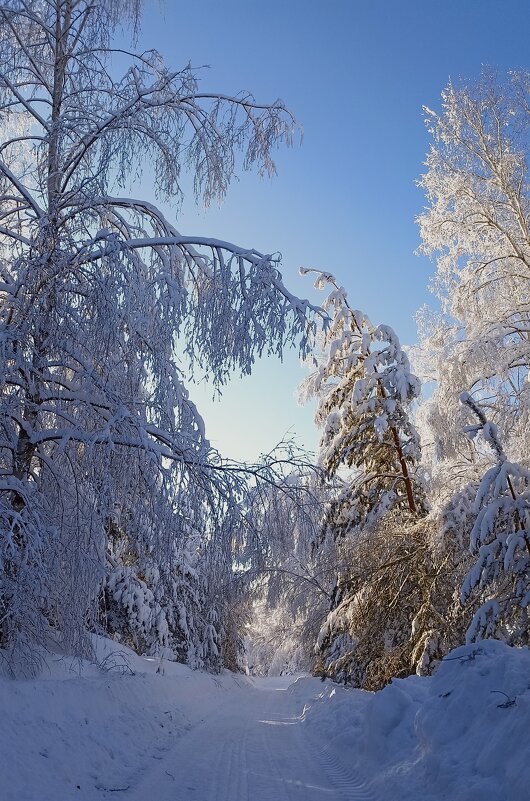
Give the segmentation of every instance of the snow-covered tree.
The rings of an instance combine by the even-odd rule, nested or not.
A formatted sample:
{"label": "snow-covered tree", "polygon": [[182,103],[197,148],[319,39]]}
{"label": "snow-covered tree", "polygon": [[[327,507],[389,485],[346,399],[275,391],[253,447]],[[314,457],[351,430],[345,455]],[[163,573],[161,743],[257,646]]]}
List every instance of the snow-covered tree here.
{"label": "snow-covered tree", "polygon": [[394,677],[431,671],[435,663],[442,655],[442,637],[445,630],[444,607],[438,602],[444,577],[442,561],[436,563],[431,545],[434,523],[430,518],[405,519],[394,511],[382,518],[377,526],[340,541],[340,571],[333,589],[330,610],[322,625],[317,641],[320,672],[339,681],[370,690],[378,690]]}
{"label": "snow-covered tree", "polygon": [[461,599],[464,604],[471,597],[478,595],[479,607],[475,613],[467,632],[468,641],[490,637],[506,639],[513,644],[528,644],[529,632],[528,606],[530,602],[530,471],[508,460],[501,445],[496,425],[488,421],[483,410],[468,393],[462,393],[461,400],[463,405],[472,411],[479,423],[467,427],[467,433],[474,439],[479,431],[495,456],[495,464],[486,471],[477,491],[474,504],[475,521],[470,533],[470,548],[476,559],[467,575],[461,589]]}
{"label": "snow-covered tree", "polygon": [[332,321],[323,331],[313,361],[315,369],[301,386],[302,398],[316,397],[318,401],[315,422],[322,429],[319,460],[329,477],[335,476],[341,467],[353,469],[351,478],[330,508],[328,517],[335,536],[374,525],[380,517],[393,508],[405,509],[413,516],[424,512],[424,492],[417,470],[420,457],[419,438],[410,417],[410,405],[420,392],[419,380],[410,372],[409,362],[394,331],[387,325],[373,326],[366,315],[350,306],[346,293],[331,274],[305,269],[303,273],[317,272],[316,287],[322,289],[331,284],[331,291],[322,305]]}
{"label": "snow-covered tree", "polygon": [[[159,515],[168,527],[163,548],[159,547],[162,531],[144,541],[128,534],[117,514],[109,525],[107,536],[107,559],[109,567],[105,578],[101,602],[100,622],[105,633],[142,653],[153,654],[161,653],[195,667],[218,668],[218,647],[213,653],[204,648],[209,630],[208,616],[212,610],[209,583],[211,568],[210,546],[207,542],[204,527],[205,521],[189,514],[187,529],[178,518],[171,521],[170,515]],[[179,506],[186,509],[187,497],[181,497]]]}
{"label": "snow-covered tree", "polygon": [[[170,70],[156,51],[118,54],[130,63],[119,78],[110,39],[117,24],[138,24],[141,3],[122,0],[7,0],[0,5],[0,123],[4,137],[0,149],[0,497],[0,643],[9,649],[60,634],[65,647],[86,652],[85,625],[97,615],[98,596],[108,568],[109,531],[118,514],[132,551],[172,570],[175,539],[186,545],[191,524],[208,516],[209,535],[234,500],[234,472],[211,450],[201,419],[184,384],[186,356],[192,371],[206,373],[218,385],[235,369],[248,374],[255,358],[265,352],[280,353],[287,342],[298,341],[305,350],[308,327],[308,305],[287,292],[275,257],[219,240],[182,235],[158,207],[144,199],[125,196],[123,190],[149,160],[155,194],[172,201],[181,199],[183,170],[193,174],[196,194],[207,202],[225,194],[242,151],[243,167],[273,173],[272,148],[291,141],[294,120],[280,101],[261,106],[248,94],[232,97],[203,90],[194,69]],[[123,564],[108,587],[115,600],[127,580]],[[137,574],[133,581],[140,597],[155,589]]]}
{"label": "snow-covered tree", "polygon": [[422,243],[420,251],[437,259],[433,289],[440,302],[439,312],[421,311],[418,368],[423,379],[435,381],[435,389],[422,410],[422,437],[431,460],[436,483],[439,470],[441,502],[469,481],[477,479],[476,455],[463,433],[466,412],[458,400],[461,391],[470,392],[475,400],[487,403],[488,414],[516,459],[526,463],[525,432],[529,426],[530,388],[527,377],[530,366],[530,187],[528,179],[530,73],[523,71],[510,73],[504,82],[490,69],[484,70],[479,81],[449,85],[442,94],[442,108],[439,113],[426,108],[426,123],[433,139],[419,185],[425,190],[428,206],[418,219]]}
{"label": "snow-covered tree", "polygon": [[[330,539],[337,542],[337,568],[330,598],[330,610],[322,626],[317,643],[322,672],[340,680],[375,690],[397,673],[411,672],[415,666],[412,654],[421,663],[436,613],[431,601],[436,572],[429,578],[432,566],[427,536],[425,493],[419,465],[421,444],[411,417],[411,403],[419,396],[420,383],[410,370],[408,359],[392,329],[386,325],[373,326],[365,314],[350,307],[345,291],[329,273],[317,272],[316,286],[322,289],[331,284],[331,292],[322,306],[332,320],[320,336],[313,363],[315,370],[302,386],[302,396],[317,396],[316,424],[322,428],[319,459],[328,476],[339,484],[327,507],[317,547],[323,548]],[[415,648],[421,639],[424,646]]]}
{"label": "snow-covered tree", "polygon": [[[417,418],[430,477],[429,500],[440,517],[435,549],[446,561],[455,584],[462,587],[463,608],[458,594],[448,610],[454,623],[445,629],[445,649],[454,645],[454,633],[471,638],[495,635],[517,641],[525,627],[521,593],[525,584],[525,549],[518,539],[514,555],[507,552],[507,537],[514,544],[523,524],[516,507],[525,505],[526,471],[529,467],[526,439],[529,421],[529,368],[530,189],[528,178],[530,76],[527,71],[512,72],[503,81],[490,69],[485,69],[478,81],[449,84],[442,94],[441,112],[424,109],[432,141],[420,185],[426,192],[428,206],[418,219],[422,241],[420,252],[436,257],[436,272],[432,287],[440,303],[439,311],[420,310],[420,343],[414,354],[414,365],[424,381],[433,381],[434,389],[422,403]],[[476,445],[479,430],[491,448]],[[480,425],[467,426],[470,408]],[[512,461],[507,459],[499,442],[504,443]],[[497,461],[492,464],[490,449]]]}
{"label": "snow-covered tree", "polygon": [[248,513],[245,518],[247,545],[243,553],[251,566],[251,580],[253,613],[246,640],[247,662],[252,671],[258,673],[290,673],[302,670],[310,671],[314,664],[314,643],[330,600],[329,586],[337,569],[335,547],[316,553],[313,545],[318,538],[327,492],[319,480],[319,471],[299,469],[288,474],[280,484],[253,489],[248,500]]}

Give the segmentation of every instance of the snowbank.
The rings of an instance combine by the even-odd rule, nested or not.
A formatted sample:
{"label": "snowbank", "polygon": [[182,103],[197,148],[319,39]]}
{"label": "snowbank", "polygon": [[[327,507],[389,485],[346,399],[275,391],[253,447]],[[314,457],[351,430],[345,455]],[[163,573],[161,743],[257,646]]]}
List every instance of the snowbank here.
{"label": "snowbank", "polygon": [[0,678],[0,748],[1,758],[0,801],[88,801],[124,797],[126,788],[132,787],[151,760],[161,760],[164,754],[175,745],[175,740],[223,704],[234,702],[234,691],[243,692],[251,686],[245,677],[228,674],[216,676],[191,670],[183,665],[139,657],[130,650],[104,638],[96,638],[97,654],[100,666],[59,657],[47,657],[42,675],[35,680],[17,681]]}
{"label": "snowbank", "polygon": [[[216,677],[169,662],[161,667],[158,660],[142,658],[106,639],[96,640],[100,667],[48,656],[46,672],[39,679],[23,681],[0,679],[0,705],[1,801],[97,801],[143,797],[137,790],[152,781],[148,801],[191,801],[183,779],[188,765],[204,759],[206,773],[225,758],[231,763],[214,774],[234,781],[219,792],[228,801],[242,801],[249,796],[232,789],[260,775],[269,776],[273,765],[285,766],[290,754],[306,754],[314,779],[312,785],[326,787],[327,797],[383,801],[523,801],[530,798],[530,750],[527,733],[530,716],[530,649],[511,649],[495,640],[457,649],[446,658],[434,677],[397,680],[377,694],[348,689],[312,678],[251,679],[226,673]],[[270,748],[276,743],[283,753],[267,755],[263,731],[271,732],[271,719],[276,726]],[[301,799],[299,783],[286,782],[283,797]],[[177,785],[167,780],[167,794],[162,793],[164,777],[178,770]],[[282,703],[268,712],[270,692]],[[252,801],[271,796],[256,794]],[[245,726],[252,736],[245,739]]]}
{"label": "snowbank", "polygon": [[[530,649],[511,649],[500,642],[490,640],[456,649],[443,662],[434,676],[427,678],[412,677],[394,681],[378,694],[349,690],[327,683],[304,714],[304,724],[335,762],[339,761],[360,786],[374,794],[366,797],[391,799],[395,801],[442,801],[520,801],[530,798],[530,746],[528,740],[528,727],[530,720]],[[290,691],[306,697],[300,681]]]}

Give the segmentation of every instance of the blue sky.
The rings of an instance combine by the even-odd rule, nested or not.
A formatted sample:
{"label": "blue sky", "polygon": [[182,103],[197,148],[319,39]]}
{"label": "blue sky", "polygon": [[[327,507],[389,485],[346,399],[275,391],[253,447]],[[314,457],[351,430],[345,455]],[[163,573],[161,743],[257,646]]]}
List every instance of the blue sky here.
{"label": "blue sky", "polygon": [[[284,279],[293,292],[316,299],[309,280],[297,277],[298,266],[314,266],[333,272],[348,291],[351,304],[366,311],[373,321],[392,324],[404,343],[415,341],[414,311],[425,302],[432,302],[426,287],[434,266],[413,254],[419,243],[415,219],[425,202],[416,184],[428,146],[421,106],[439,107],[439,95],[449,78],[478,76],[482,64],[497,66],[500,72],[528,65],[528,33],[530,29],[529,0],[391,0],[200,0],[189,2],[146,0],[140,47],[156,47],[173,67],[210,65],[203,72],[203,88],[229,93],[250,89],[260,101],[282,97],[304,128],[303,145],[277,152],[278,177],[271,181],[244,174],[233,186],[221,208],[200,209],[188,197],[176,221],[182,233],[214,236],[268,252],[282,251]],[[310,408],[300,408],[294,399],[296,386],[303,374],[295,354],[288,354],[283,364],[271,360],[257,365],[253,377],[242,380],[236,375],[220,401],[211,402],[212,389],[204,385],[193,388],[193,396],[202,411],[212,443],[229,457],[252,460],[275,444],[287,430],[298,433],[300,441],[314,450],[318,439]]]}

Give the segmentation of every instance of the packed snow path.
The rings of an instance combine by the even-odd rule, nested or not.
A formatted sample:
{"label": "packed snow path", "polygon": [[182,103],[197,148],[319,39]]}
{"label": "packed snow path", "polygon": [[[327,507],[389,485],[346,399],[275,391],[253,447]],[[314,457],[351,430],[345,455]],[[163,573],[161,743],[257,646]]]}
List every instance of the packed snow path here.
{"label": "packed snow path", "polygon": [[315,679],[251,679],[227,672],[215,677],[173,662],[140,656],[104,638],[94,638],[97,665],[43,653],[41,674],[35,679],[14,681],[0,676],[0,751],[2,758],[0,801],[294,801],[530,801],[530,760],[528,756],[528,721],[530,717],[530,648],[515,649],[493,640],[461,647],[449,654],[433,677],[412,676],[394,681],[377,694],[349,689]]}
{"label": "packed snow path", "polygon": [[257,679],[236,700],[232,694],[208,717],[175,742],[175,746],[144,776],[133,792],[122,794],[131,801],[279,801],[352,801],[376,798],[362,791],[361,782],[356,782],[308,732],[308,727],[301,725],[305,702],[310,702],[316,693],[308,689],[318,689],[319,682],[303,681],[300,686],[288,688],[294,679]]}

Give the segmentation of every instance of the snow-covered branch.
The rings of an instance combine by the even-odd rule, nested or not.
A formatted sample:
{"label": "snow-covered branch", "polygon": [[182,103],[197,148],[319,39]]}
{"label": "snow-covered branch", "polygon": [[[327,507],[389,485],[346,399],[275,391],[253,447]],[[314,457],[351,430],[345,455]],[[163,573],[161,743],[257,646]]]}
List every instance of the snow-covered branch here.
{"label": "snow-covered branch", "polygon": [[50,627],[64,638],[67,648],[82,654],[87,621],[126,638],[139,649],[171,648],[176,657],[217,668],[221,666],[225,622],[219,616],[215,582],[230,582],[233,570],[231,520],[238,520],[239,501],[248,483],[273,486],[285,469],[281,459],[252,467],[227,463],[210,447],[203,422],[186,386],[198,372],[221,386],[234,371],[249,373],[257,357],[296,344],[304,354],[320,310],[289,292],[282,279],[279,258],[212,237],[182,235],[153,202],[119,195],[148,158],[154,172],[154,190],[179,210],[182,170],[192,171],[197,192],[206,202],[224,195],[238,166],[274,173],[273,148],[291,142],[295,122],[281,101],[261,105],[248,95],[213,94],[199,88],[200,74],[189,66],[179,71],[168,69],[155,51],[132,55],[124,76],[118,78],[109,41],[117,24],[138,23],[140,3],[124,0],[7,0],[0,5],[0,124],[3,130],[0,169],[0,555],[0,647],[43,642]]}

